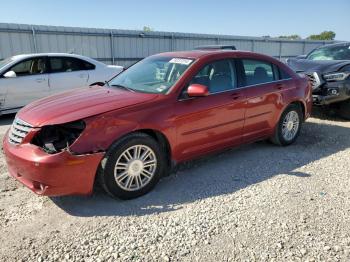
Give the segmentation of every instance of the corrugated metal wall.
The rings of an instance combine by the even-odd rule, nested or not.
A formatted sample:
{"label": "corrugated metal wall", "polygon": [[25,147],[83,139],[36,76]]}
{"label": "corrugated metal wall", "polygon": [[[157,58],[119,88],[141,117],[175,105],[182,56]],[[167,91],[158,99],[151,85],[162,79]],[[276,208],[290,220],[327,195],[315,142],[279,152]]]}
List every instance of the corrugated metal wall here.
{"label": "corrugated metal wall", "polygon": [[199,45],[224,44],[234,44],[238,49],[252,51],[262,53],[276,57],[282,60],[291,57],[307,53],[316,47],[322,45],[333,42],[331,41],[292,41],[270,38],[244,37],[239,36],[196,34],[163,32],[146,32],[131,30],[117,30],[86,28],[65,27],[12,24],[0,23],[0,60],[13,55],[27,53],[50,52],[66,52],[80,54],[94,58],[108,64],[117,64],[127,66],[147,56],[160,52],[178,50],[190,50]]}

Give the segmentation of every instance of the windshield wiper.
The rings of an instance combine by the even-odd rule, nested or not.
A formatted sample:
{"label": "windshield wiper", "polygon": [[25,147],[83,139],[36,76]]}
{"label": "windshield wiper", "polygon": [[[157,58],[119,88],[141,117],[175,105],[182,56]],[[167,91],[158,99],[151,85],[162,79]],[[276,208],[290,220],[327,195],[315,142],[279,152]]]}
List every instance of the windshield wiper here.
{"label": "windshield wiper", "polygon": [[121,85],[117,84],[119,85],[115,84],[109,85],[108,81],[107,84],[109,86],[116,87],[122,89],[127,90],[131,92],[136,92],[134,90],[125,86]]}

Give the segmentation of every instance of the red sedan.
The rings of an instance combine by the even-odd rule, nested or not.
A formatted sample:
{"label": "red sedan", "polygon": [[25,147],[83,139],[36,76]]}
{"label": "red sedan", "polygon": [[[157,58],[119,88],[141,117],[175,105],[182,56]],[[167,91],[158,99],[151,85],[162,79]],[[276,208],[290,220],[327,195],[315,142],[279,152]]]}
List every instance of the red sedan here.
{"label": "red sedan", "polygon": [[294,73],[291,69],[277,60],[267,56],[249,52],[222,50],[195,50],[197,51],[164,53],[148,57],[129,68],[102,86],[94,86],[59,94],[35,102],[22,109],[17,115],[11,128],[4,137],[3,146],[10,174],[37,194],[48,195],[88,194],[92,192],[95,179],[99,181],[108,193],[119,198],[128,199],[140,196],[150,191],[164,174],[175,164],[226,148],[263,139],[269,139],[276,144],[284,146],[292,144],[298,137],[303,121],[309,117],[312,103],[310,86],[307,80]]}

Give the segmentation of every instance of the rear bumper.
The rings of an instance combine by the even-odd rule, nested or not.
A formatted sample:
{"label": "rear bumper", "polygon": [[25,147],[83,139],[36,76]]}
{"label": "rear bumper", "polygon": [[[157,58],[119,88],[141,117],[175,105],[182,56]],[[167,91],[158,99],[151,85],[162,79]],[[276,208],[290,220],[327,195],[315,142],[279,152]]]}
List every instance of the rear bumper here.
{"label": "rear bumper", "polygon": [[8,142],[7,133],[3,141],[3,150],[6,158],[9,174],[35,193],[40,195],[51,196],[74,195],[87,195],[92,193],[96,173],[99,164],[105,153],[100,153],[81,155],[73,155],[67,151],[65,151],[55,154],[48,154],[35,145],[29,144],[14,145]]}
{"label": "rear bumper", "polygon": [[321,92],[319,91],[314,93],[313,96],[313,104],[316,105],[322,106],[344,101],[350,99],[350,79],[345,80],[337,82],[329,82],[322,86],[321,88]]}

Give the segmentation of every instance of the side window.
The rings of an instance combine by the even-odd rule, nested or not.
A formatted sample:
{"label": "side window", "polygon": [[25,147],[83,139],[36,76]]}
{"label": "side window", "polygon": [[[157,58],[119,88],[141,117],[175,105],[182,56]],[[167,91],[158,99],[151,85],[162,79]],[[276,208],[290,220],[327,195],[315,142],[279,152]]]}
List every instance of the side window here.
{"label": "side window", "polygon": [[60,72],[64,72],[63,59],[64,58],[50,58],[50,62],[51,72],[54,73]]}
{"label": "side window", "polygon": [[209,64],[202,68],[198,74],[192,79],[191,84],[201,84],[207,86],[211,94],[225,91],[233,89],[236,87],[236,72],[234,64],[231,60],[221,60]]}
{"label": "side window", "polygon": [[51,71],[52,73],[65,72],[70,72],[84,70],[91,70],[95,68],[95,66],[85,61],[79,59],[68,57],[51,57],[50,60]]}
{"label": "side window", "polygon": [[25,76],[38,74],[42,74],[46,72],[46,59],[44,58],[36,58],[32,59],[26,60],[17,64],[8,70],[9,71],[13,71],[15,72],[17,76]]}
{"label": "side window", "polygon": [[86,61],[82,60],[81,61],[83,65],[84,70],[93,70],[95,69],[95,65],[92,64]]}
{"label": "side window", "polygon": [[259,60],[243,59],[242,60],[245,78],[245,85],[253,85],[267,83],[276,80],[276,77],[274,73],[273,67],[271,63]]}
{"label": "side window", "polygon": [[275,76],[275,80],[285,80],[290,79],[292,78],[289,73],[286,72],[286,71],[274,64],[273,65],[273,70],[274,70],[273,72],[276,77]]}

